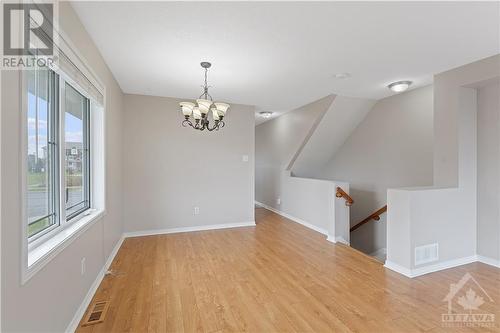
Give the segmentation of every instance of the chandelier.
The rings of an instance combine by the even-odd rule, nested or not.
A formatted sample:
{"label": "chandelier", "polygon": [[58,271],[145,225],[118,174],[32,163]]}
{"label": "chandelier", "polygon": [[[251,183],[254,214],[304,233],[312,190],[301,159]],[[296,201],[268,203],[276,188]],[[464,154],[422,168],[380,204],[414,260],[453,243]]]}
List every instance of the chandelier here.
{"label": "chandelier", "polygon": [[[183,128],[189,126],[197,130],[202,131],[206,129],[209,131],[218,130],[224,127],[225,123],[223,120],[227,111],[230,106],[225,103],[215,102],[214,104],[212,97],[208,92],[207,77],[208,68],[212,67],[210,62],[201,62],[201,66],[205,71],[205,80],[202,94],[196,101],[197,104],[190,102],[181,102],[180,105],[182,113],[185,118],[182,123]],[[213,124],[210,124],[209,117],[210,111],[212,114]]]}

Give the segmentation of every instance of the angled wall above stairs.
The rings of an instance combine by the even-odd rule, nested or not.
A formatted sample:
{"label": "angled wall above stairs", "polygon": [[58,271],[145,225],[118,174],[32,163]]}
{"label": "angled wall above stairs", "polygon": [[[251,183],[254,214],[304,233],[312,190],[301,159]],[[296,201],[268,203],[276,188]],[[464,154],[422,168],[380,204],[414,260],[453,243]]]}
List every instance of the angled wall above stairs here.
{"label": "angled wall above stairs", "polygon": [[374,100],[337,96],[333,101],[318,125],[294,162],[291,170],[295,176],[318,178],[318,171],[323,169],[354,130],[366,116],[377,101]]}

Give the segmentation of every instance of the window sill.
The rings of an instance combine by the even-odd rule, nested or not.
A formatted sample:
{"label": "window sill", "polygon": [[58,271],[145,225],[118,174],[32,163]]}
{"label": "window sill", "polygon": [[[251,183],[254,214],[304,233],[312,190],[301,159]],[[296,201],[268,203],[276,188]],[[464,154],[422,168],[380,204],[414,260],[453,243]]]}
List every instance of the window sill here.
{"label": "window sill", "polygon": [[104,210],[93,211],[90,215],[85,216],[74,222],[69,226],[63,229],[35,247],[28,250],[27,261],[25,264],[22,276],[22,284],[24,284],[63,250],[101,218],[106,214]]}

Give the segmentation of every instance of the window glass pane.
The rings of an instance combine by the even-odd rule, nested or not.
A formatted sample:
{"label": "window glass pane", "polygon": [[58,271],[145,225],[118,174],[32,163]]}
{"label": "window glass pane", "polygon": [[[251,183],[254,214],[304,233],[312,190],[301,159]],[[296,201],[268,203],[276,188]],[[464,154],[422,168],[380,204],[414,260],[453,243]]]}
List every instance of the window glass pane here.
{"label": "window glass pane", "polygon": [[29,71],[27,75],[28,98],[27,131],[28,139],[27,164],[28,168],[27,183],[27,194],[28,236],[32,236],[57,223],[56,215],[55,170],[55,150],[54,145],[48,143],[53,141],[55,126],[51,125],[55,122],[54,104],[54,74],[45,68]]}
{"label": "window glass pane", "polygon": [[90,206],[89,189],[89,175],[88,132],[88,100],[67,83],[65,89],[65,159],[66,199],[66,214],[68,219],[73,217]]}

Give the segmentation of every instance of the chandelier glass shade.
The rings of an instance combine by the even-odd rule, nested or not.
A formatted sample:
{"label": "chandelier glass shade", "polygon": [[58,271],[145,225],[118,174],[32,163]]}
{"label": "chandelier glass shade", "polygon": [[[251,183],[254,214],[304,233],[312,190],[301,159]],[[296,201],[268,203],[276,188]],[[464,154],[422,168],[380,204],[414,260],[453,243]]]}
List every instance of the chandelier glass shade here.
{"label": "chandelier glass shade", "polygon": [[[205,129],[209,131],[218,130],[225,126],[224,118],[230,106],[229,104],[218,102],[213,102],[212,96],[208,92],[207,75],[208,69],[212,65],[208,62],[202,62],[201,66],[205,71],[205,81],[203,87],[203,93],[196,101],[196,103],[190,102],[180,102],[181,111],[184,117],[182,124],[185,127],[189,126],[197,130],[203,131]],[[212,117],[212,122],[208,119]]]}

